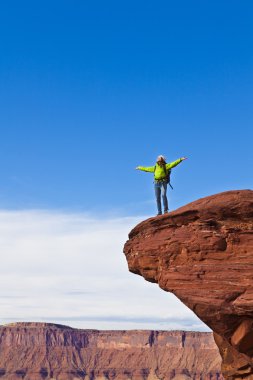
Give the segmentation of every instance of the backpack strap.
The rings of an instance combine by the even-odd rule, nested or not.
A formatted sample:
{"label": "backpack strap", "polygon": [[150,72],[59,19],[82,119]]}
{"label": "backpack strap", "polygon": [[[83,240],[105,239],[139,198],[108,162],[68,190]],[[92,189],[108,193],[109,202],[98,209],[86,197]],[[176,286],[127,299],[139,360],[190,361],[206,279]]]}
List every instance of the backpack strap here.
{"label": "backpack strap", "polygon": [[164,170],[166,174],[167,182],[173,191],[173,188],[170,182],[170,179],[171,169],[168,169],[168,172],[166,168],[166,163],[164,166]]}
{"label": "backpack strap", "polygon": [[170,176],[171,170],[169,169],[168,179],[168,183],[172,190],[173,190],[173,187],[170,182]]}

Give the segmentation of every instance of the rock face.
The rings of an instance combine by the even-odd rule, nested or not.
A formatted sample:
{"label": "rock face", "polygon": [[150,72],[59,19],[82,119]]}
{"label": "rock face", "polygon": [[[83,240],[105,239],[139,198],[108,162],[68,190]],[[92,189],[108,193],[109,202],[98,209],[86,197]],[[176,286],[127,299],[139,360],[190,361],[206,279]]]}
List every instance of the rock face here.
{"label": "rock face", "polygon": [[32,323],[18,323],[0,327],[0,379],[16,380],[20,379],[31,380],[75,380],[79,379],[92,380],[187,380],[193,378],[197,380],[206,380],[221,379],[220,368],[221,359],[211,333],[172,331],[142,331],[138,330],[124,331],[79,330],[60,325]]}
{"label": "rock face", "polygon": [[183,207],[167,215],[149,219],[136,226],[129,235],[129,239],[124,248],[130,271],[143,276],[147,281],[156,282],[162,289],[173,293],[215,332],[215,339],[223,359],[222,370],[225,378],[248,378],[253,379],[253,191],[248,190],[225,192],[198,200]]}

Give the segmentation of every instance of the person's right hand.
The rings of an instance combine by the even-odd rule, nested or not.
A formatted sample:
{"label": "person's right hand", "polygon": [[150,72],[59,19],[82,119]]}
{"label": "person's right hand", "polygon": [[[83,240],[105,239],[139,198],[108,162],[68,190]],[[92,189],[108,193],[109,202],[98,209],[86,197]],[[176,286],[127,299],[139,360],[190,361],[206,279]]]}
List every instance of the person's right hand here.
{"label": "person's right hand", "polygon": [[139,168],[139,166],[138,166],[134,169],[138,170]]}

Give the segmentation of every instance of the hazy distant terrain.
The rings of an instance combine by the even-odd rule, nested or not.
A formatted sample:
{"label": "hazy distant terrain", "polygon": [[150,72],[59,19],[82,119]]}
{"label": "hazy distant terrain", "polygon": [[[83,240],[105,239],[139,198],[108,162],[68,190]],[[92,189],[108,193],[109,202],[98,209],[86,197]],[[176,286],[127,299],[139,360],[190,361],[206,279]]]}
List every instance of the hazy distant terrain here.
{"label": "hazy distant terrain", "polygon": [[220,357],[211,333],[172,331],[150,331],[142,330],[120,331],[78,330],[66,326],[38,323],[17,323],[0,327],[0,348],[1,352],[0,359],[0,379],[14,380],[20,378],[27,380],[38,380],[45,379],[68,380],[80,379],[91,380],[113,379],[118,380],[161,380],[185,378],[190,379],[220,379]]}

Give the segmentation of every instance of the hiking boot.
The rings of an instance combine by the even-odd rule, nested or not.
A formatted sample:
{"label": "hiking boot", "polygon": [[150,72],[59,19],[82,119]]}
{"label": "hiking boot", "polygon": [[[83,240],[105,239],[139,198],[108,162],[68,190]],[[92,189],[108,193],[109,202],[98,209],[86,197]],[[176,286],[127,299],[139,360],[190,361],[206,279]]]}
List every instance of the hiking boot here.
{"label": "hiking boot", "polygon": [[163,214],[166,214],[170,211],[167,210],[163,212],[165,213]]}

